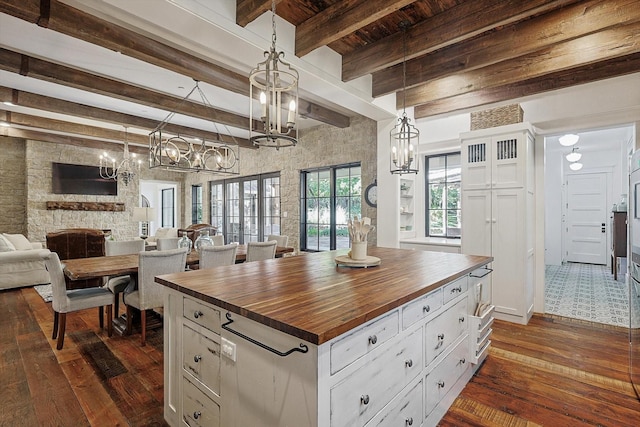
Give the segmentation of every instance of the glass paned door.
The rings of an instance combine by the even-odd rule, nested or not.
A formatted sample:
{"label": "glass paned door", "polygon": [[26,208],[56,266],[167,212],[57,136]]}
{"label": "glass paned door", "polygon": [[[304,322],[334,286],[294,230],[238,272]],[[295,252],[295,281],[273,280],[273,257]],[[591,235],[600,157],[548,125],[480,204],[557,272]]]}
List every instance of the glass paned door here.
{"label": "glass paned door", "polygon": [[227,210],[225,228],[225,242],[231,243],[232,242],[241,242],[241,221],[240,198],[240,182],[226,182],[226,203]]}
{"label": "glass paned door", "polygon": [[280,224],[280,177],[277,176],[263,179],[263,201],[265,205],[264,207],[263,224],[264,234],[262,240],[266,240],[267,235],[281,235]]}
{"label": "glass paned door", "polygon": [[243,227],[242,233],[243,235],[243,239],[240,243],[246,243],[250,241],[259,241],[259,231],[258,227],[259,221],[259,209],[258,186],[258,179],[248,180],[243,182],[243,188],[242,201],[243,211],[241,212]]}

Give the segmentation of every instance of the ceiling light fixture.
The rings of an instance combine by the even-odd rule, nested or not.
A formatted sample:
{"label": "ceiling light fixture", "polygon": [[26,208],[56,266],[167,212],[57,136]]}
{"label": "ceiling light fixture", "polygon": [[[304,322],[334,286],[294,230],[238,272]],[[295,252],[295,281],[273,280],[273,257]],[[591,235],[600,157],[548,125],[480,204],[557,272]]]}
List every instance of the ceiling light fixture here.
{"label": "ceiling light fixture", "polygon": [[419,132],[417,128],[410,124],[411,119],[408,118],[406,112],[406,33],[410,23],[407,21],[402,21],[399,25],[403,33],[403,112],[396,125],[390,132],[391,157],[390,170],[392,174],[401,174],[411,173],[418,174],[419,162],[415,161],[416,150],[419,143]]}
{"label": "ceiling light fixture", "polygon": [[567,134],[559,138],[559,143],[564,146],[571,146],[577,143],[580,137],[576,134]]}
{"label": "ceiling light fixture", "polygon": [[[234,144],[229,144],[221,140],[209,141],[196,136],[177,135],[166,133],[165,128],[177,112],[172,112],[149,134],[150,168],[162,167],[168,170],[183,172],[206,172],[224,174],[239,174],[239,148],[235,138],[226,126],[227,134],[231,136]],[[194,87],[181,101],[185,102],[196,90],[200,96],[202,103],[209,108],[213,108],[200,87],[197,80]],[[212,122],[216,129],[216,133],[220,135],[217,124]]]}
{"label": "ceiling light fixture", "polygon": [[100,176],[104,179],[112,179],[123,182],[127,186],[135,177],[136,173],[140,171],[141,160],[136,160],[136,153],[129,153],[129,149],[127,137],[127,127],[125,127],[124,148],[123,158],[116,167],[116,159],[111,157],[105,152],[100,157]]}
{"label": "ceiling light fixture", "polygon": [[578,171],[578,170],[582,169],[583,165],[583,164],[578,162],[574,162],[569,164],[569,168],[574,171]]}
{"label": "ceiling light fixture", "polygon": [[575,151],[579,149],[579,148],[575,146],[574,146],[571,152],[567,154],[566,155],[565,157],[567,161],[572,162],[576,162],[580,160],[582,156],[582,154]]}
{"label": "ceiling light fixture", "polygon": [[[279,148],[297,145],[296,124],[298,109],[298,86],[299,74],[290,64],[283,61],[284,52],[276,52],[276,1],[272,0],[272,43],[269,51],[264,52],[266,60],[257,64],[250,74],[250,118],[249,127],[251,135],[250,139],[255,146]],[[254,131],[254,118],[259,118],[262,125],[262,129]],[[283,125],[283,104],[286,108],[287,120]],[[254,94],[256,94],[258,102],[255,101]]]}

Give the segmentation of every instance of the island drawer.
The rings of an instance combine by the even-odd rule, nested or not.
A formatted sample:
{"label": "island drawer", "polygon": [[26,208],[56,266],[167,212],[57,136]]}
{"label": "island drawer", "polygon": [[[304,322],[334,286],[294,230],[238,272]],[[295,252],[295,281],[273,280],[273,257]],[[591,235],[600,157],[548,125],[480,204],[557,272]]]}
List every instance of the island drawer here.
{"label": "island drawer", "polygon": [[367,363],[337,384],[330,390],[331,427],[344,427],[363,426],[384,407],[413,379],[417,377],[422,371],[422,351],[421,328],[411,334],[404,340],[388,346],[382,350],[374,354],[367,355]]}
{"label": "island drawer", "polygon": [[184,317],[199,325],[204,327],[220,335],[221,327],[221,315],[219,310],[212,307],[199,301],[185,297],[184,296],[183,303],[184,307],[183,308]]}
{"label": "island drawer", "polygon": [[350,364],[370,351],[378,347],[396,335],[399,330],[398,310],[392,312],[348,333],[347,335],[331,344],[330,353],[331,374],[334,374]]}
{"label": "island drawer", "polygon": [[434,291],[407,304],[402,309],[402,315],[403,329],[407,328],[418,321],[436,312],[443,305],[442,288],[439,288]]}
{"label": "island drawer", "polygon": [[464,339],[443,359],[437,365],[426,377],[425,382],[425,416],[428,416],[458,380],[469,366],[467,358],[468,354],[468,340]]}
{"label": "island drawer", "polygon": [[202,392],[187,378],[183,376],[182,411],[182,419],[184,424],[193,427],[220,427],[220,406]]}
{"label": "island drawer", "polygon": [[445,304],[468,291],[468,276],[464,276],[456,280],[443,286],[443,296],[444,298],[443,303]]}
{"label": "island drawer", "polygon": [[404,427],[409,426],[420,426],[423,417],[422,412],[423,382],[421,379],[417,384],[410,386],[409,390],[397,397],[368,423],[365,427],[396,426]]}
{"label": "island drawer", "polygon": [[467,298],[465,297],[452,307],[435,318],[427,322],[425,330],[425,366],[433,361],[455,341],[460,336],[467,331],[468,318],[467,305]]}
{"label": "island drawer", "polygon": [[214,334],[203,334],[193,329],[186,324],[183,324],[183,345],[182,349],[183,359],[183,369],[199,381],[211,391],[217,395],[220,395],[220,349],[219,337]]}

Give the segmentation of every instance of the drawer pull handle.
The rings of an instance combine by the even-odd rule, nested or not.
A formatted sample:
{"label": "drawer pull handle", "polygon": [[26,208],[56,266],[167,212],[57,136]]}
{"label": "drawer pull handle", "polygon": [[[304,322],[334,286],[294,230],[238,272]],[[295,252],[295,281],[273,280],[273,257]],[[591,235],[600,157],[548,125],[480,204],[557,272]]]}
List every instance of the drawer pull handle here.
{"label": "drawer pull handle", "polygon": [[462,292],[462,289],[460,285],[459,287],[453,288],[451,289],[451,293],[460,292]]}
{"label": "drawer pull handle", "polygon": [[411,368],[413,365],[412,359],[409,359],[405,361],[405,366]]}
{"label": "drawer pull handle", "polygon": [[196,420],[200,418],[201,414],[200,410],[193,413],[194,420],[195,418]]}
{"label": "drawer pull handle", "polygon": [[437,384],[438,386],[438,388],[444,388],[445,386],[445,382],[443,380],[439,380]]}
{"label": "drawer pull handle", "polygon": [[438,349],[443,345],[444,341],[444,333],[440,334],[438,334],[437,339],[438,337],[438,342],[435,348]]}
{"label": "drawer pull handle", "polygon": [[423,311],[424,313],[428,313],[430,310],[430,306],[428,305],[424,306],[423,307]]}
{"label": "drawer pull handle", "polygon": [[408,426],[412,426],[413,424],[413,418],[411,417],[405,419],[405,424]]}
{"label": "drawer pull handle", "polygon": [[464,323],[465,319],[465,318],[464,316],[460,316],[459,318],[459,322],[462,323]]}
{"label": "drawer pull handle", "polygon": [[362,395],[360,399],[362,404],[367,405],[368,405],[370,398],[369,400],[369,395]]}
{"label": "drawer pull handle", "polygon": [[377,336],[375,335],[371,335],[373,336],[369,336],[368,340],[370,344],[375,345],[377,342]]}
{"label": "drawer pull handle", "polygon": [[200,310],[194,312],[194,318],[198,319],[198,318],[203,316],[203,314]]}
{"label": "drawer pull handle", "polygon": [[194,358],[194,362],[197,363],[203,358],[199,355],[195,355]]}
{"label": "drawer pull handle", "polygon": [[460,364],[464,364],[463,365],[466,363],[466,359],[465,358],[461,358],[463,359],[460,359]]}

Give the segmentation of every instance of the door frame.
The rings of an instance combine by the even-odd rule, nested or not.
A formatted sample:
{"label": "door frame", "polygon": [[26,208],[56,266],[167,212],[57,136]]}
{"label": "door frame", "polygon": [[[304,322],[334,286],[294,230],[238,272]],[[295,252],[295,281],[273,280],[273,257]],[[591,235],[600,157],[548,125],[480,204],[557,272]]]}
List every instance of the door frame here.
{"label": "door frame", "polygon": [[[561,250],[562,264],[566,264],[569,244],[569,234],[567,229],[568,207],[568,177],[571,175],[585,175],[600,174],[604,173],[606,178],[605,191],[605,208],[611,205],[613,167],[598,168],[592,169],[587,171],[565,172],[563,179],[562,198],[562,227]],[[607,249],[611,247],[611,226],[608,216],[605,220],[606,227],[605,244]],[[610,257],[605,256],[606,266],[610,268]]]}

